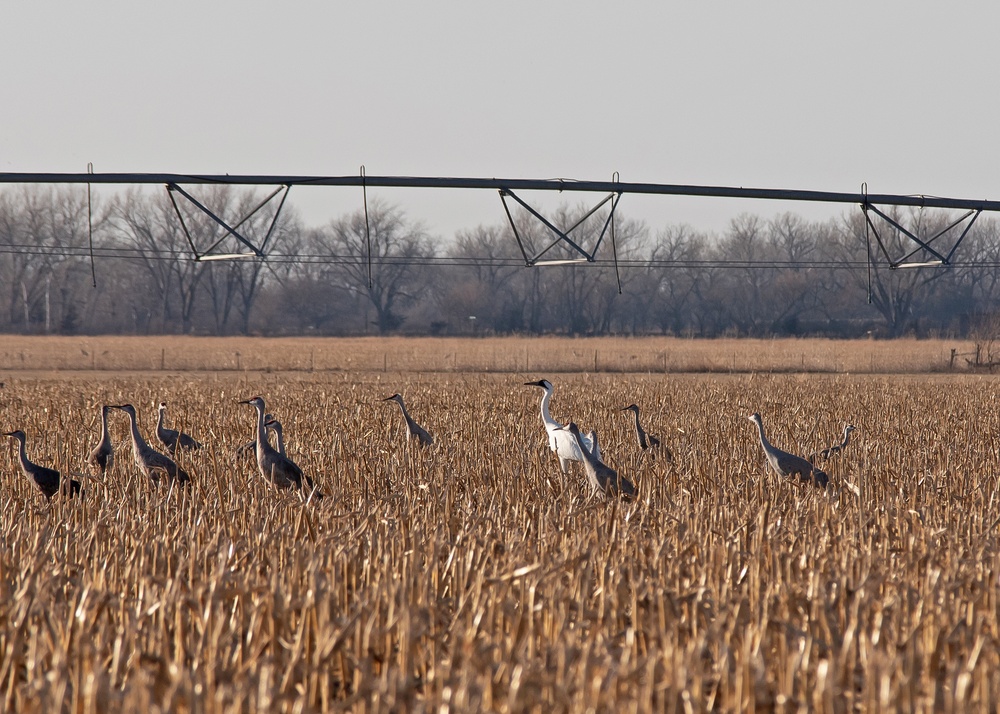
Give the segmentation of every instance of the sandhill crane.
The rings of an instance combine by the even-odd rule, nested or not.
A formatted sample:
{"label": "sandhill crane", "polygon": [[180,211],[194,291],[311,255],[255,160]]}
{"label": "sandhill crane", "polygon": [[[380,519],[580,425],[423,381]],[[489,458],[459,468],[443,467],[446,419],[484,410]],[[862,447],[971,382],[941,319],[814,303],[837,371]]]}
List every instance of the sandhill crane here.
{"label": "sandhill crane", "polygon": [[[247,454],[256,454],[256,438],[245,443],[236,449],[236,457],[242,457]],[[274,424],[277,424],[280,430],[280,423],[275,420],[272,414],[268,413],[264,415],[265,425],[266,432],[274,431]],[[279,441],[279,453],[284,454],[283,444]]]}
{"label": "sandhill crane", "polygon": [[114,457],[113,449],[107,425],[108,413],[112,407],[105,405],[101,407],[101,432],[99,442],[91,452],[88,458],[88,463],[103,476],[106,472],[112,468]]}
{"label": "sandhill crane", "polygon": [[[260,395],[247,400],[242,400],[238,403],[252,405],[257,411],[256,444],[256,455],[259,470],[263,478],[280,488],[295,488],[301,491],[304,480],[309,491],[314,494],[317,499],[323,498],[323,494],[316,490],[312,479],[304,475],[299,467],[288,457],[274,449],[267,441],[265,423],[265,401]],[[283,442],[279,438],[279,446],[283,449]],[[276,431],[280,435],[280,423]]]}
{"label": "sandhill crane", "polygon": [[[657,437],[647,433],[640,424],[639,407],[634,403],[620,410],[622,411],[632,411],[634,418],[634,426],[638,444],[643,451],[653,448],[661,447],[661,442]],[[657,448],[662,452],[664,457],[668,462],[672,462],[673,458],[672,453],[668,447]]]}
{"label": "sandhill crane", "polygon": [[280,421],[279,421],[272,416],[269,420],[265,414],[265,429],[274,432],[276,436],[277,448],[278,453],[282,456],[286,456],[285,447],[283,439],[283,428]]}
{"label": "sandhill crane", "polygon": [[768,462],[779,476],[786,477],[797,475],[801,481],[813,483],[822,488],[826,488],[828,481],[828,475],[812,465],[808,460],[781,450],[770,444],[766,439],[760,413],[755,413],[747,417],[757,425],[760,441]]}
{"label": "sandhill crane", "polygon": [[[28,459],[25,445],[26,437],[24,432],[20,430],[2,433],[19,441],[19,458],[22,471],[27,478],[32,481],[41,493],[49,500],[59,491],[61,486],[64,481],[57,470],[35,464]],[[78,495],[82,492],[79,481],[69,479],[69,496]]]}
{"label": "sandhill crane", "polygon": [[[630,501],[636,494],[635,486],[626,478],[618,475],[616,471],[607,465],[592,451],[588,449],[576,424],[571,422],[560,430],[569,433],[575,440],[582,453],[584,466],[590,485],[594,491],[599,491],[606,496],[613,496],[618,495]],[[597,435],[591,430],[590,435],[596,451]]]}
{"label": "sandhill crane", "polygon": [[175,455],[178,447],[187,450],[196,450],[202,448],[202,444],[189,435],[180,431],[167,428],[164,424],[164,418],[167,405],[166,402],[161,402],[158,407],[158,419],[156,427],[156,435],[160,442],[170,451],[171,455]]}
{"label": "sandhill crane", "polygon": [[[545,379],[534,382],[526,382],[524,386],[537,386],[544,390],[540,408],[541,417],[549,439],[549,448],[558,456],[561,470],[564,474],[568,472],[569,461],[583,461],[583,455],[574,437],[565,429],[561,423],[552,418],[549,408],[554,389],[551,383]],[[586,449],[593,450],[593,443],[589,438],[580,437]],[[596,451],[596,457],[600,459],[599,446]]]}
{"label": "sandhill crane", "polygon": [[111,406],[126,413],[129,417],[132,441],[134,461],[141,472],[155,484],[158,484],[161,476],[165,476],[172,482],[176,481],[180,484],[186,484],[190,479],[189,475],[170,458],[158,452],[148,445],[139,432],[135,407],[129,404]]}
{"label": "sandhill crane", "polygon": [[433,442],[433,438],[427,431],[413,420],[408,413],[404,404],[402,396],[397,393],[383,399],[383,401],[395,401],[400,407],[406,426],[407,435],[408,439],[416,440],[419,445],[424,446],[430,446]]}
{"label": "sandhill crane", "polygon": [[[845,426],[843,438],[841,443],[822,450],[819,455],[822,459],[826,460],[839,453],[848,445],[851,432],[857,428],[849,424]],[[815,453],[812,457],[816,457]]]}

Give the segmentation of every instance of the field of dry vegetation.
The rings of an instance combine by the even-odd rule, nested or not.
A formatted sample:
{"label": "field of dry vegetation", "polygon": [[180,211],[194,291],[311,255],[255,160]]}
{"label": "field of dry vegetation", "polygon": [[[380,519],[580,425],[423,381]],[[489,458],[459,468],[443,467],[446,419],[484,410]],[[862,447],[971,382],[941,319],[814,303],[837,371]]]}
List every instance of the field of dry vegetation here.
{"label": "field of dry vegetation", "polygon": [[[170,422],[206,442],[204,450],[178,456],[193,482],[184,489],[155,488],[138,476],[131,459],[124,413],[111,417],[117,462],[106,478],[84,478],[85,499],[47,503],[19,472],[11,438],[0,449],[0,692],[2,710],[193,712],[384,710],[501,711],[995,710],[1000,703],[1000,409],[997,377],[967,374],[861,374],[874,359],[911,365],[923,343],[901,343],[895,362],[882,343],[791,342],[792,363],[758,343],[691,343],[697,354],[684,356],[681,341],[474,341],[366,341],[291,345],[281,341],[237,341],[204,353],[184,372],[177,341],[152,340],[115,353],[118,366],[55,364],[81,345],[6,337],[0,349],[0,429],[25,429],[30,458],[69,473],[83,473],[85,455],[98,438],[100,404],[133,402],[149,439],[158,401],[168,402]],[[563,477],[537,415],[541,391],[521,383],[542,377],[554,382],[553,415],[597,430],[607,462],[638,484],[636,503],[607,502],[588,494],[579,464]],[[283,423],[289,453],[328,496],[317,503],[272,490],[233,449],[252,437],[253,408],[235,403],[257,393]],[[845,453],[825,465],[832,484],[826,492],[782,482],[768,470],[748,416],[760,410],[772,443],[802,455],[837,442],[847,421],[859,427]],[[621,406],[640,404],[647,428],[673,450],[673,464],[639,452]],[[397,391],[436,441],[428,450],[404,446],[398,408],[379,399]],[[699,374],[671,366],[708,359],[713,347],[721,360],[749,366],[732,374]],[[925,357],[928,371],[947,361],[949,344],[929,343]],[[634,356],[649,367],[622,374],[600,366]],[[795,374],[793,361],[840,366]],[[239,369],[221,363],[223,353],[242,355]],[[420,353],[421,364],[404,363],[407,348]],[[272,364],[248,363],[257,354],[271,354]]]}

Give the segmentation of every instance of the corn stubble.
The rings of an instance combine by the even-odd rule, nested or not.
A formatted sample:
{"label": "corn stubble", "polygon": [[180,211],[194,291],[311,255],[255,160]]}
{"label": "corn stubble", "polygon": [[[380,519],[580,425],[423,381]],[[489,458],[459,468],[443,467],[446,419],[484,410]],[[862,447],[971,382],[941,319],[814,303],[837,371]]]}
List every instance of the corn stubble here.
{"label": "corn stubble", "polygon": [[[287,380],[271,375],[250,378],[8,382],[3,393],[2,425],[25,429],[35,461],[78,473],[99,432],[99,404],[134,401],[146,434],[154,422],[153,403],[169,396],[174,423],[207,444],[202,451],[177,455],[193,482],[187,489],[153,488],[134,472],[124,418],[111,419],[117,462],[105,479],[87,478],[85,500],[44,503],[17,470],[13,447],[0,451],[0,694],[3,710],[217,712],[424,709],[523,711],[873,710],[891,708],[932,711],[995,707],[1000,700],[998,601],[998,419],[992,378],[838,377],[559,376],[553,414],[597,429],[609,464],[638,482],[638,503],[607,502],[588,496],[579,464],[566,479],[545,444],[536,391],[519,386],[526,376],[387,374]],[[250,459],[234,460],[233,450],[252,436],[252,412],[234,402],[260,392],[284,425],[289,453],[329,496],[313,504],[264,484]],[[827,467],[832,483],[827,492],[780,482],[768,472],[747,413],[762,412],[773,443],[806,454],[837,438],[847,420],[860,427],[850,447]],[[673,465],[640,453],[619,407],[634,401],[643,406],[645,421],[674,453]],[[397,388],[437,440],[428,450],[405,446],[398,410],[378,400]]]}

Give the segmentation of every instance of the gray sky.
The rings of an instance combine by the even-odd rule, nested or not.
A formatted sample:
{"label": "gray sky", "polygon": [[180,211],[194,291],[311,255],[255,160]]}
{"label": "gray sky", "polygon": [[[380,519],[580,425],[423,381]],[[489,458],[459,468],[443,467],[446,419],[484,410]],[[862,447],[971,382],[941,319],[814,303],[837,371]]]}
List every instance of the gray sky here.
{"label": "gray sky", "polygon": [[[5,2],[0,47],[5,67],[0,82],[0,171],[84,171],[91,161],[96,171],[345,175],[366,164],[367,174],[606,180],[617,170],[625,181],[856,191],[865,180],[871,192],[998,199],[997,150],[1000,4],[983,2],[607,2],[258,2],[129,1],[119,2]],[[769,217],[788,209],[817,220],[842,214],[850,207],[710,199],[624,196],[619,209],[656,229],[676,222],[719,232],[741,211]],[[381,190],[368,192],[398,203],[435,234],[450,237],[456,229],[505,220],[495,191]],[[294,189],[289,197],[308,225],[318,225],[362,206],[360,189]],[[542,206],[595,201],[596,197],[528,196]]]}

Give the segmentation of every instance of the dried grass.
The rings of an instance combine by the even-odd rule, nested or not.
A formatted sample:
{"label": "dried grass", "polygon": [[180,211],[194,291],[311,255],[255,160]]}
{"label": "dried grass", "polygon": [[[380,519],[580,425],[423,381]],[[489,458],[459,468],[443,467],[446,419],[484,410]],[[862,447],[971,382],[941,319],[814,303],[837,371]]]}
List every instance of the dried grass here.
{"label": "dried grass", "polygon": [[[963,355],[974,352],[973,343],[959,340],[922,340],[736,339],[692,340],[668,337],[606,338],[525,337],[472,339],[452,338],[362,338],[62,337],[4,336],[0,348],[0,370],[23,371],[47,370],[117,372],[125,371],[218,372],[492,372],[507,373],[542,372],[550,374],[584,372],[655,373],[703,372],[720,373],[759,371],[786,373],[914,373],[946,371],[953,348]],[[956,364],[966,366],[961,357]]]}
{"label": "dried grass", "polygon": [[[125,417],[111,424],[119,459],[107,479],[87,479],[85,501],[45,504],[16,469],[13,448],[0,448],[0,695],[5,710],[226,712],[427,709],[521,711],[741,711],[757,709],[966,711],[1000,704],[998,596],[1000,492],[998,381],[988,376],[671,375],[431,374],[357,371],[340,373],[74,378],[9,378],[0,393],[0,427],[24,427],[33,459],[74,473],[97,438],[99,403],[133,401],[148,435],[157,401],[167,399],[172,422],[208,444],[203,451],[181,457],[194,482],[186,491],[156,491],[137,477],[125,447]],[[631,505],[589,499],[578,469],[565,479],[547,448],[537,411],[540,391],[520,384],[542,375],[555,381],[554,414],[597,429],[610,464],[637,480],[642,499]],[[232,450],[251,436],[252,410],[235,402],[258,392],[283,422],[290,454],[331,497],[311,505],[268,488]],[[780,482],[767,472],[748,412],[761,410],[771,440],[801,454],[837,441],[846,420],[860,427],[853,443],[828,469],[835,487],[826,494]],[[620,407],[633,401],[642,405],[645,422],[676,454],[673,466],[637,453]],[[398,409],[377,400],[402,391],[412,414],[436,436],[430,449],[403,448]]]}

